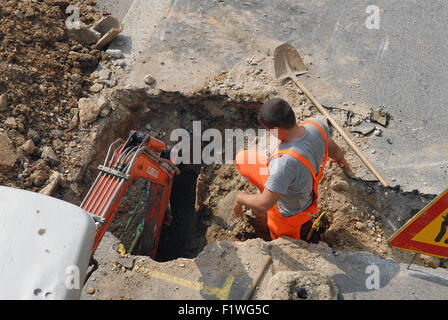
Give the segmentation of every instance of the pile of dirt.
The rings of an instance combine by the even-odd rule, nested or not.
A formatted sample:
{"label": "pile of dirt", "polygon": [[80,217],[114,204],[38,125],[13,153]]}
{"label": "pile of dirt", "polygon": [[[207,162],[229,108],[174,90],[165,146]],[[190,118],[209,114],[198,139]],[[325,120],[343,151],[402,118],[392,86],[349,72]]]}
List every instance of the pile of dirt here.
{"label": "pile of dirt", "polygon": [[81,21],[89,25],[100,17],[92,6],[96,1],[81,1],[77,4],[67,0],[48,0],[34,1],[0,0],[0,129],[14,147],[8,153],[15,153],[17,157],[15,163],[8,163],[4,174],[0,176],[0,184],[34,191],[38,191],[44,186],[52,170],[66,173],[69,168],[75,165],[70,150],[82,149],[83,138],[74,120],[78,113],[78,100],[89,95],[89,89],[92,83],[91,74],[101,60],[108,59],[105,52],[84,46],[68,38],[66,24],[66,8],[70,5],[75,5],[79,8]]}

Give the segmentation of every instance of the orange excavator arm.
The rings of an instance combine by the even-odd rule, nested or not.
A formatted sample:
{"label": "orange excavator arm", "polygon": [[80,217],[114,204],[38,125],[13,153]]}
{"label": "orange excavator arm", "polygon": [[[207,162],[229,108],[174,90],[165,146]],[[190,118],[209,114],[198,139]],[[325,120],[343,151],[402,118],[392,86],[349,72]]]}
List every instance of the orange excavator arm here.
{"label": "orange excavator arm", "polygon": [[141,240],[140,253],[155,258],[161,230],[169,204],[171,190],[174,174],[179,174],[178,168],[168,159],[164,156],[169,153],[165,144],[145,133],[133,130],[127,140],[119,139],[110,145],[104,164],[99,166],[99,173],[95,181],[81,204],[81,208],[92,214],[96,219],[98,227],[92,250],[93,255],[118,210],[119,204],[127,189],[139,179],[144,179],[151,185],[148,193],[148,208]]}

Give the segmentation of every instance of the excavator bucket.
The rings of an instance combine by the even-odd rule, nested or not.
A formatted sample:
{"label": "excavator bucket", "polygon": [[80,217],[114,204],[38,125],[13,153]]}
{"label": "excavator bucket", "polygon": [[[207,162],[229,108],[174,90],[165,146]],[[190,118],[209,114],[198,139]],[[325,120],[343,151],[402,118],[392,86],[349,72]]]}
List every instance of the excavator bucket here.
{"label": "excavator bucket", "polygon": [[307,68],[295,47],[288,43],[284,43],[278,46],[277,46],[274,52],[274,64],[275,74],[276,78],[280,80],[289,77],[289,70],[296,76],[304,74],[308,72]]}

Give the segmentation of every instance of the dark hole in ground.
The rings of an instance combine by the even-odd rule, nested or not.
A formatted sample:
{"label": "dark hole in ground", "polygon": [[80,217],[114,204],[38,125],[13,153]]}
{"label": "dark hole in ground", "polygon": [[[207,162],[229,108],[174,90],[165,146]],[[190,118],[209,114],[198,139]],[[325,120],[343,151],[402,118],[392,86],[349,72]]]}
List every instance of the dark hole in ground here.
{"label": "dark hole in ground", "polygon": [[174,178],[171,195],[171,208],[173,220],[170,226],[163,226],[156,261],[169,261],[180,257],[189,258],[194,258],[202,249],[206,244],[205,234],[207,230],[207,226],[202,223],[194,208],[196,193],[195,191],[197,178],[200,171],[200,165],[182,165],[178,167],[182,173]]}
{"label": "dark hole in ground", "polygon": [[308,297],[308,293],[306,289],[304,288],[299,288],[296,293],[298,298],[301,299],[307,299]]}

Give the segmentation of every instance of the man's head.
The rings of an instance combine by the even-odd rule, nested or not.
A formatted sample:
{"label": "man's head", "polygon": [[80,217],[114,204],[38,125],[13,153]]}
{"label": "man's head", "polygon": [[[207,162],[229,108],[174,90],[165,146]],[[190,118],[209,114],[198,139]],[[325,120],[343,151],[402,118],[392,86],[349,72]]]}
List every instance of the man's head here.
{"label": "man's head", "polygon": [[289,103],[284,100],[279,98],[274,99],[270,100],[263,104],[258,113],[258,119],[261,124],[266,128],[270,130],[276,131],[279,133],[275,134],[280,140],[282,137],[282,132],[289,130],[295,127],[297,123],[295,115]]}

